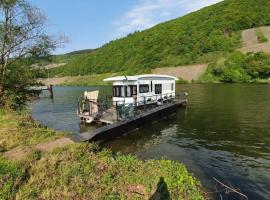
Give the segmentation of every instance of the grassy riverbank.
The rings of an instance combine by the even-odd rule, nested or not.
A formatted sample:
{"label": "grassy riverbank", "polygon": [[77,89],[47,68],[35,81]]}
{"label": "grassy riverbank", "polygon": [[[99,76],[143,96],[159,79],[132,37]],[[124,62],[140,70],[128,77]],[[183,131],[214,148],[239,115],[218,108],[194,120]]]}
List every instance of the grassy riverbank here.
{"label": "grassy riverbank", "polygon": [[12,160],[4,156],[7,151],[14,148],[31,146],[41,142],[53,140],[64,135],[46,127],[42,127],[31,120],[25,114],[19,115],[17,113],[0,110],[0,142],[1,146],[0,163],[0,199],[104,199],[146,199],[158,197],[164,199],[204,199],[200,187],[200,183],[190,174],[181,163],[165,160],[151,160],[143,161],[133,156],[125,155],[112,156],[111,152],[106,149],[99,149],[99,147],[93,144],[80,144],[74,143],[61,148],[57,148],[47,152],[43,152],[39,150],[33,150],[28,154],[26,158],[19,161]]}
{"label": "grassy riverbank", "polygon": [[57,132],[52,129],[42,126],[34,121],[30,116],[25,113],[18,114],[12,111],[8,111],[6,110],[0,109],[0,152],[7,151],[17,147],[21,147],[33,145],[46,141],[54,140],[63,136],[67,133]]}

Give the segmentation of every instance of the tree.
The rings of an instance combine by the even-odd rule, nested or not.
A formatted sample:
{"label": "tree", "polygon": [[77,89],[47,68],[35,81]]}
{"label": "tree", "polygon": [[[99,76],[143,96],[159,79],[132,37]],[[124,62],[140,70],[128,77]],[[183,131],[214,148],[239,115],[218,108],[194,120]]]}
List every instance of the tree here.
{"label": "tree", "polygon": [[[36,81],[29,74],[34,70],[26,60],[37,59],[48,55],[55,48],[59,41],[54,39],[46,34],[45,27],[46,16],[37,8],[28,3],[26,0],[0,0],[0,103],[3,103],[5,94],[19,89],[24,90]],[[31,81],[24,81],[31,77]],[[17,77],[16,85],[13,83]],[[15,73],[19,76],[14,78]],[[18,71],[23,72],[18,74]]]}

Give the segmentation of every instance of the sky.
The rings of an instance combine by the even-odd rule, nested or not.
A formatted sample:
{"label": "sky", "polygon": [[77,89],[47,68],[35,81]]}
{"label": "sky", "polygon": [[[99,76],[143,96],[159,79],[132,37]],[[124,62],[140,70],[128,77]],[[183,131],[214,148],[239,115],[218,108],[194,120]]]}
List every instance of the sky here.
{"label": "sky", "polygon": [[59,54],[70,52],[76,50],[97,48],[108,42],[117,38],[121,38],[134,31],[147,29],[159,23],[182,16],[186,14],[197,10],[203,7],[211,5],[221,1],[222,0],[75,0],[30,0],[31,4],[41,9],[47,15],[47,20],[46,29],[49,35],[65,35],[70,41],[62,48],[57,49],[54,53]]}

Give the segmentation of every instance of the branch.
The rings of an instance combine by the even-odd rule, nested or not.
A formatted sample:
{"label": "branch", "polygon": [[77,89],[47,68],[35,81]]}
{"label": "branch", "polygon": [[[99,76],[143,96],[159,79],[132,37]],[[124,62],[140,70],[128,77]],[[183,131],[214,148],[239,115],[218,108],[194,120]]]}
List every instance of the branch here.
{"label": "branch", "polygon": [[248,200],[248,197],[245,195],[239,192],[235,189],[226,185],[214,177],[213,178],[214,180],[221,185],[227,189],[228,189],[233,192],[234,192],[247,199]]}

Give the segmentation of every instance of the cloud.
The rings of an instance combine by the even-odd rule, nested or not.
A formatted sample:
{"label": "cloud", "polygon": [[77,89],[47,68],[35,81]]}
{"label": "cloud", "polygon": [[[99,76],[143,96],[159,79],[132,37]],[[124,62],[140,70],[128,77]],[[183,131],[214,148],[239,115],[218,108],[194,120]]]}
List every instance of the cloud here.
{"label": "cloud", "polygon": [[220,0],[163,0],[141,0],[137,5],[125,13],[124,13],[122,17],[113,23],[116,27],[114,34],[114,37],[121,37],[138,30],[143,30],[151,27],[161,22],[178,17],[182,16],[190,12],[195,11],[201,8],[222,1]]}

